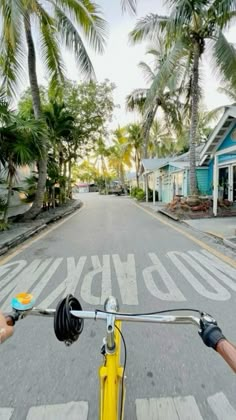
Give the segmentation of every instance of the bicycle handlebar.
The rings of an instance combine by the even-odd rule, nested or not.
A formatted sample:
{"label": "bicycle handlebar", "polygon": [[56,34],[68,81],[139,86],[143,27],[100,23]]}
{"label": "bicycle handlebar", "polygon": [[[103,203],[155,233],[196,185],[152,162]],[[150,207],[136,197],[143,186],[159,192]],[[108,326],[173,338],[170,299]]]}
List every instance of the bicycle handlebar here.
{"label": "bicycle handlebar", "polygon": [[[211,321],[214,319],[209,315],[199,311],[199,316],[187,315],[154,314],[140,315],[131,314],[127,313],[111,312],[97,310],[93,311],[79,311],[71,310],[70,312],[74,317],[82,319],[99,320],[106,321],[110,315],[114,316],[116,320],[130,322],[154,323],[177,324],[191,324],[200,327],[200,322],[202,318],[208,317],[209,321]],[[25,311],[16,311],[16,310],[7,316],[16,321],[30,315],[37,316],[54,317],[56,310],[52,309],[33,308]],[[175,311],[178,312],[178,309]]]}

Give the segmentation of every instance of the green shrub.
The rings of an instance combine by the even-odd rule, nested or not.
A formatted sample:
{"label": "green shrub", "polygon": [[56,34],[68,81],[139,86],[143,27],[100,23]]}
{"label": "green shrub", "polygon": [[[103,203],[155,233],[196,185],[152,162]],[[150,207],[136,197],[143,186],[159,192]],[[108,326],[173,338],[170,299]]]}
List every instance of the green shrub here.
{"label": "green shrub", "polygon": [[131,196],[137,198],[137,196],[140,192],[144,192],[143,191],[141,188],[135,187],[132,189]]}
{"label": "green shrub", "polygon": [[143,201],[145,197],[145,192],[143,190],[139,190],[136,195],[137,200],[139,201]]}

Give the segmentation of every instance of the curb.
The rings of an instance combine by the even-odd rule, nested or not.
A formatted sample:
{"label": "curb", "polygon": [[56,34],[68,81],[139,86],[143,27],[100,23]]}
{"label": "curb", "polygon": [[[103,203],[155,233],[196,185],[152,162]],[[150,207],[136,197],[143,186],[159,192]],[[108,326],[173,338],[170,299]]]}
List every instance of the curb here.
{"label": "curb", "polygon": [[21,243],[22,243],[29,238],[47,227],[48,226],[44,223],[34,228],[30,229],[24,233],[17,236],[13,239],[7,242],[5,242],[5,244],[0,247],[0,255],[6,254],[5,253],[9,250],[14,247]]}
{"label": "curb", "polygon": [[63,213],[53,216],[47,220],[42,220],[42,222],[35,227],[27,230],[26,232],[22,234],[22,233],[17,236],[9,241],[0,246],[0,256],[1,256],[6,253],[11,249],[30,238],[32,236],[47,228],[48,225],[68,216],[77,210],[82,207],[83,203],[81,202],[72,207],[71,209],[67,210]]}
{"label": "curb", "polygon": [[172,215],[164,210],[158,210],[158,213],[162,214],[171,219],[175,221],[178,221],[179,223],[180,219],[176,216]]}
{"label": "curb", "polygon": [[[235,237],[231,237],[223,239],[223,243],[228,246],[234,249],[236,249],[236,237],[234,236]],[[231,241],[234,240],[235,242],[235,243]]]}

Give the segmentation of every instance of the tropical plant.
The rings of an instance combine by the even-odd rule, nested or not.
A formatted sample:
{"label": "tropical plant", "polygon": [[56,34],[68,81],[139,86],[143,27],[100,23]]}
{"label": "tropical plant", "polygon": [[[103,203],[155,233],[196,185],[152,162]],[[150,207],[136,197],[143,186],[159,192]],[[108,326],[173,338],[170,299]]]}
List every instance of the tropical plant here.
{"label": "tropical plant", "polygon": [[108,148],[108,156],[109,168],[116,171],[117,177],[120,181],[123,188],[126,189],[125,182],[125,170],[131,167],[131,162],[132,146],[129,142],[127,136],[126,127],[120,127],[114,131],[113,145]]}
{"label": "tropical plant", "polygon": [[74,165],[72,169],[72,173],[74,178],[78,179],[83,182],[87,182],[91,183],[92,182],[96,182],[96,180],[99,176],[99,173],[95,166],[90,162],[88,160],[84,160],[80,165]]}
{"label": "tropical plant", "polygon": [[134,123],[127,126],[127,140],[129,144],[133,148],[133,152],[132,157],[134,161],[135,166],[136,176],[137,187],[139,187],[139,176],[141,163],[142,151],[143,144],[142,127],[139,123]]}
{"label": "tropical plant", "polygon": [[[39,39],[41,43],[40,47],[52,89],[56,91],[64,79],[65,70],[61,50],[61,44],[72,50],[77,60],[77,65],[84,74],[90,78],[94,76],[93,67],[83,41],[84,36],[88,43],[98,52],[103,52],[105,35],[105,22],[101,17],[99,8],[92,0],[73,1],[69,0],[49,0],[45,2],[39,2],[35,0],[6,0],[0,2],[1,27],[0,68],[4,85],[7,95],[15,95],[18,82],[22,79],[23,67],[23,57],[28,54],[28,73],[30,82],[34,113],[36,119],[40,119],[42,115],[41,102],[36,70],[36,53],[32,30],[32,24],[34,20],[34,27],[40,30]],[[35,201],[28,213],[27,217],[33,217],[40,211],[43,200],[47,174],[47,151],[45,151],[38,163],[39,176]],[[28,51],[26,51],[24,36],[25,37]],[[82,31],[83,37],[81,37],[78,27]]]}
{"label": "tropical plant", "polygon": [[121,0],[122,9],[125,10],[123,11],[129,10],[134,13],[136,12],[136,10],[137,0]]}
{"label": "tropical plant", "polygon": [[236,52],[234,48],[227,40],[222,31],[227,26],[234,20],[236,9],[236,5],[234,1],[230,0],[194,0],[190,2],[189,0],[169,0],[170,12],[170,16],[160,16],[155,14],[151,14],[139,20],[131,34],[131,39],[135,43],[145,40],[155,39],[161,32],[167,34],[166,39],[166,45],[171,47],[170,51],[160,70],[156,76],[149,91],[146,103],[147,110],[153,107],[158,91],[163,91],[163,85],[167,84],[170,78],[176,72],[176,65],[182,60],[186,61],[184,65],[178,69],[178,75],[190,75],[191,122],[189,146],[190,144],[190,194],[195,194],[197,191],[196,178],[196,163],[195,148],[197,131],[200,93],[199,80],[201,60],[205,51],[213,56],[214,64],[214,70],[230,81],[235,80]]}
{"label": "tropical plant", "polygon": [[17,169],[22,166],[28,165],[34,162],[44,154],[44,140],[46,136],[45,124],[39,120],[31,119],[25,120],[19,115],[11,111],[7,103],[1,104],[0,123],[0,163],[3,167],[3,171],[7,174],[7,186],[8,190],[5,210],[4,211],[4,223],[7,223],[7,211],[9,207],[13,188],[14,181],[17,177]]}
{"label": "tropical plant", "polygon": [[[179,101],[180,93],[180,85],[182,81],[174,73],[169,78],[167,83],[163,85],[162,89],[159,89],[152,103],[147,110],[146,105],[147,98],[149,94],[149,89],[135,89],[127,98],[127,108],[131,111],[136,110],[141,114],[143,122],[142,121],[143,135],[143,152],[144,158],[148,158],[149,144],[150,130],[159,110],[160,110],[164,117],[167,126],[173,128],[180,133],[182,125],[180,112],[184,105]],[[151,45],[147,50],[147,54],[153,58],[153,63],[152,67],[145,62],[140,62],[139,66],[143,71],[146,81],[151,85],[161,70],[164,61],[165,61],[167,54],[167,50],[165,46],[165,37],[162,35],[155,40],[155,45]],[[181,61],[177,67],[182,65]]]}

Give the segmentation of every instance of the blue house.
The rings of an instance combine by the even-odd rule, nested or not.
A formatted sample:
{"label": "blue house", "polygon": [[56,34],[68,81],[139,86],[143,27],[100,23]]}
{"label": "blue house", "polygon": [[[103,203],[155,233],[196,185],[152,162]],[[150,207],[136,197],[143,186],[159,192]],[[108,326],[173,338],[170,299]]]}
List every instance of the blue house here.
{"label": "blue house", "polygon": [[[217,207],[218,199],[227,199],[232,202],[236,202],[236,104],[226,107],[220,120],[209,137],[208,141],[204,144],[196,147],[196,170],[197,186],[199,195],[209,196],[213,198],[213,212],[216,217],[217,213]],[[159,200],[168,203],[177,195],[186,197],[189,193],[189,152],[176,157],[171,157],[164,159],[155,159],[143,160],[143,174],[146,179],[146,184],[154,190],[158,191],[159,195]]]}
{"label": "blue house", "polygon": [[231,105],[233,106],[226,107],[224,113],[219,122],[213,131],[203,149],[200,156],[200,165],[208,166],[208,176],[209,192],[213,197],[213,212],[216,217],[217,213],[217,208],[218,198],[228,199],[229,201],[236,202],[236,105]]}
{"label": "blue house", "polygon": [[[142,173],[148,184],[149,188],[158,191],[158,197],[159,201],[169,203],[175,195],[184,196],[189,195],[189,151],[179,156],[164,158],[166,159],[144,159],[142,162]],[[202,166],[197,166],[196,172],[198,190],[201,195],[206,195],[209,193],[208,172],[208,167],[204,165]],[[197,165],[200,159],[200,155],[204,145],[201,145],[196,148],[196,155]]]}

